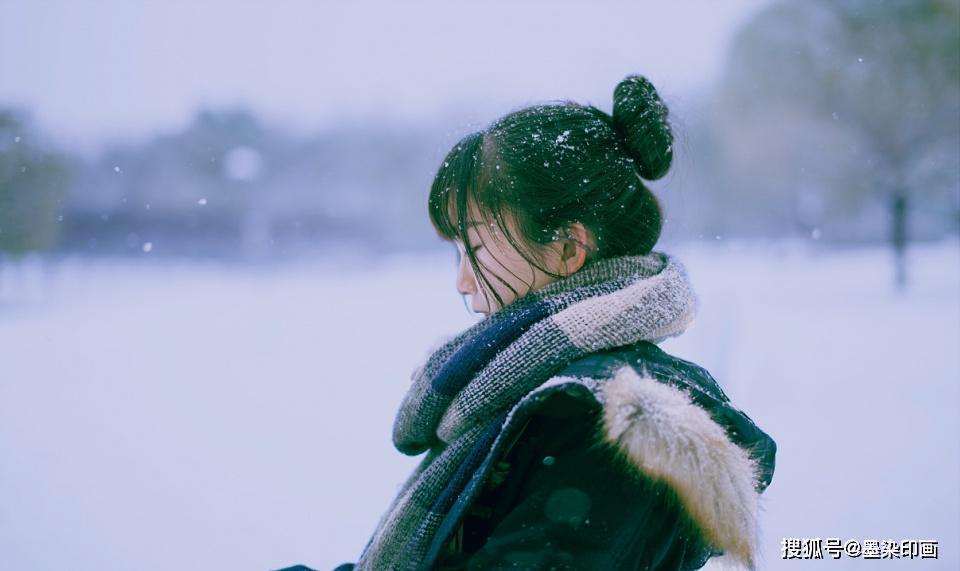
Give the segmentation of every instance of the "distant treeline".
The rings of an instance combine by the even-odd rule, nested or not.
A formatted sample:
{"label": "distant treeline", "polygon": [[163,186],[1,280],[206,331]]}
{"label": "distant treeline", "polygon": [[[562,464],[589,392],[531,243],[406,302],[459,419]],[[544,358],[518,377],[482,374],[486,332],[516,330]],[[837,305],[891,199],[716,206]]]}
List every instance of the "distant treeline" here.
{"label": "distant treeline", "polygon": [[22,113],[0,111],[1,175],[0,248],[15,252],[52,249],[111,254],[148,250],[155,254],[230,256],[294,253],[298,250],[349,241],[375,249],[408,248],[424,244],[431,236],[425,221],[425,187],[429,182],[439,148],[427,133],[364,127],[328,131],[301,139],[266,126],[245,110],[204,110],[181,132],[157,137],[141,145],[110,148],[94,161],[41,149]]}

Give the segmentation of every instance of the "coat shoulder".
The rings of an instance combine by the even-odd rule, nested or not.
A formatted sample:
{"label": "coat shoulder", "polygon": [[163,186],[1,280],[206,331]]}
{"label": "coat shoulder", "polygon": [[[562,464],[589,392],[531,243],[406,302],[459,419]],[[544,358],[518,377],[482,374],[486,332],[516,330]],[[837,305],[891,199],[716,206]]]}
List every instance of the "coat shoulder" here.
{"label": "coat shoulder", "polygon": [[666,484],[641,476],[604,442],[600,431],[603,406],[570,385],[561,385],[544,393],[529,413],[515,445],[498,458],[507,471],[504,475],[492,474],[483,491],[473,502],[459,535],[459,545],[452,546],[442,568],[455,568],[469,559],[470,568],[499,568],[528,564],[537,568],[578,569],[608,569],[629,567],[656,569],[697,569],[715,552],[706,542]]}
{"label": "coat shoulder", "polygon": [[[567,394],[582,397],[581,410],[589,410],[595,406],[598,437],[627,465],[643,476],[668,485],[675,493],[689,518],[694,522],[708,543],[724,554],[726,562],[748,568],[754,568],[758,546],[758,522],[759,496],[772,477],[775,443],[744,414],[735,408],[709,373],[698,365],[667,354],[650,342],[635,346],[591,354],[572,363],[551,379],[551,384],[578,386],[588,390],[592,398],[583,398],[587,391],[566,390]],[[544,401],[545,409],[575,410],[576,404],[552,395]]]}

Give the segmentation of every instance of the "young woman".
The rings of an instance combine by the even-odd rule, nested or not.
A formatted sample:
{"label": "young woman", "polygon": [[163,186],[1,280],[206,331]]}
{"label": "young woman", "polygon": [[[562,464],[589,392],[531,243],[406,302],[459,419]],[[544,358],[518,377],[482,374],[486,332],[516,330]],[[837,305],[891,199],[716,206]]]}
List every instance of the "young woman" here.
{"label": "young woman", "polygon": [[673,139],[664,104],[646,78],[630,75],[615,88],[612,114],[570,101],[517,110],[455,144],[440,166],[429,196],[429,217],[441,237],[455,243],[459,257],[457,288],[485,318],[437,348],[415,374],[397,415],[393,435],[397,449],[408,456],[427,452],[383,516],[357,562],[340,565],[337,570],[464,570],[485,569],[669,570],[701,568],[712,555],[752,569],[757,555],[758,496],[771,483],[776,443],[730,402],[706,369],[663,352],[656,344],[684,332],[695,316],[698,302],[680,260],[653,249],[662,229],[662,213],[656,198],[642,181],[662,178],[671,164]]}

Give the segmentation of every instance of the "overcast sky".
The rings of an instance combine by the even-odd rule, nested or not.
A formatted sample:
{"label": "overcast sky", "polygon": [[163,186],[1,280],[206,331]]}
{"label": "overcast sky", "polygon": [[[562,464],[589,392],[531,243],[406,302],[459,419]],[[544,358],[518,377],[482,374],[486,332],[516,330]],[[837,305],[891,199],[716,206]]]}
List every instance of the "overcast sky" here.
{"label": "overcast sky", "polygon": [[609,109],[613,86],[628,73],[639,72],[650,77],[669,101],[680,101],[708,85],[720,70],[727,44],[737,27],[767,0],[584,1],[506,2],[481,1],[351,2],[233,0],[229,1],[173,0],[0,0],[0,106],[19,105],[30,110],[43,130],[60,141],[95,146],[110,139],[139,137],[184,126],[198,106],[241,104],[284,126],[309,130],[343,118],[399,118],[406,121],[431,121],[446,116],[490,120],[514,107],[535,101],[570,98]]}

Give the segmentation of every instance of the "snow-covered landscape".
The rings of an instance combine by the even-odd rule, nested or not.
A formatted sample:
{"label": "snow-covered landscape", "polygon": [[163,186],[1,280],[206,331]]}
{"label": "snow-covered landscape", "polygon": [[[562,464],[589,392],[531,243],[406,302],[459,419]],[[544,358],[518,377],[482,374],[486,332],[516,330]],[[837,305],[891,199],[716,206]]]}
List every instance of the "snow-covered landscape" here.
{"label": "snow-covered landscape", "polygon": [[[321,570],[355,559],[400,482],[418,461],[391,448],[391,426],[410,374],[437,341],[475,322],[455,291],[453,250],[447,255],[406,255],[367,265],[302,262],[269,269],[182,261],[125,262],[67,258],[8,266],[0,272],[0,569],[26,571],[55,569],[140,570],[273,569],[301,562]],[[960,246],[954,239],[909,248],[909,287],[900,294],[893,285],[891,253],[880,246],[831,251],[800,243],[704,243],[666,249],[684,261],[701,301],[700,315],[685,335],[662,344],[663,349],[708,368],[735,403],[778,442],[777,470],[763,500],[761,570],[813,565],[780,559],[781,538],[932,539],[939,541],[939,559],[876,562],[845,558],[831,567],[955,569],[960,565],[960,414]]]}

